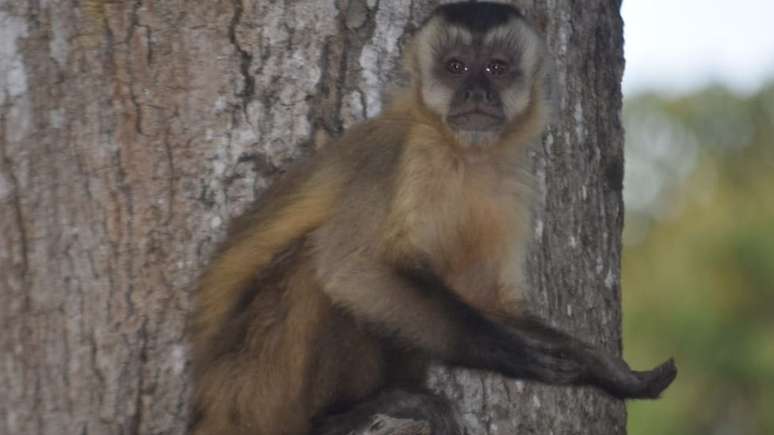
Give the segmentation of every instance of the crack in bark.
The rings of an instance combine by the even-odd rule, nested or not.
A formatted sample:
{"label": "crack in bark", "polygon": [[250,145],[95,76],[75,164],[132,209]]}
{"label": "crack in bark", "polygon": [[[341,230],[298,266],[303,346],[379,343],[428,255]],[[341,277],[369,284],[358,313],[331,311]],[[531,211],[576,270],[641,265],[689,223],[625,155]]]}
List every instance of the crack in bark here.
{"label": "crack in bark", "polygon": [[142,324],[138,332],[137,340],[139,341],[139,366],[137,378],[137,390],[135,400],[135,413],[130,420],[128,433],[134,435],[141,435],[141,429],[143,418],[143,405],[142,401],[143,395],[143,390],[145,387],[145,375],[144,370],[148,360],[148,346],[147,319],[144,319]]}
{"label": "crack in bark", "polygon": [[235,95],[242,100],[242,108],[245,113],[245,119],[247,119],[247,107],[255,93],[255,78],[250,74],[250,70],[253,60],[253,55],[242,47],[236,34],[236,30],[240,23],[244,10],[244,6],[241,0],[232,0],[234,11],[228,30],[229,40],[239,56],[239,66],[244,85],[242,90]]}
{"label": "crack in bark", "polygon": [[[162,142],[169,172],[168,176],[167,199],[167,217],[164,219],[163,224],[165,226],[169,225],[173,220],[175,214],[174,199],[176,195],[176,188],[175,183],[177,175],[172,147],[170,143],[170,137],[171,133],[167,128],[164,139]],[[189,139],[187,147],[190,146],[190,142],[194,139]]]}
{"label": "crack in bark", "polygon": [[[19,180],[13,169],[14,164],[8,152],[6,139],[7,135],[7,120],[6,115],[9,111],[10,104],[5,104],[0,113],[0,167],[7,176],[11,189],[11,206],[16,226],[18,230],[18,243],[21,260],[21,264],[18,268],[18,273],[22,286],[21,292],[23,301],[21,311],[23,313],[31,314],[33,309],[30,293],[30,244],[29,235],[23,210],[23,206]],[[24,348],[19,358],[22,362],[23,368],[33,373],[32,414],[38,432],[42,432],[43,424],[43,413],[39,411],[43,403],[41,391],[39,368],[34,354],[30,355],[30,350],[23,341],[18,344]],[[34,332],[28,322],[22,322],[21,328],[25,337],[34,337]],[[6,92],[6,102],[10,99]],[[22,377],[27,377],[23,372]]]}
{"label": "crack in bark", "polygon": [[[11,198],[10,202],[13,210],[14,216],[18,230],[21,261],[19,273],[23,284],[24,289],[28,289],[29,261],[29,252],[28,233],[25,222],[19,186],[19,181],[13,170],[14,165],[7,150],[7,144],[5,140],[7,130],[6,128],[7,124],[6,113],[9,113],[8,105],[4,105],[0,118],[0,151],[0,161],[2,165],[3,172],[7,174],[11,188]],[[30,310],[30,301],[28,295],[25,295],[25,309]]]}
{"label": "crack in bark", "polygon": [[107,385],[105,374],[99,366],[98,357],[99,347],[96,335],[96,331],[92,330],[90,334],[85,337],[89,344],[90,349],[90,361],[92,366],[93,372],[97,379],[97,384],[103,388],[95,388],[94,392],[99,398],[99,404],[104,400],[104,392]]}
{"label": "crack in bark", "polygon": [[[348,90],[358,93],[362,108],[360,115],[364,120],[366,116],[366,103],[362,90],[357,86],[350,83],[355,76],[351,72],[357,71],[358,67],[351,68],[351,63],[356,62],[363,47],[373,34],[375,29],[375,12],[378,8],[378,1],[373,8],[369,8],[364,0],[357,0],[357,2],[337,4],[338,13],[337,24],[338,31],[334,36],[328,37],[323,45],[318,63],[321,72],[307,118],[312,128],[309,141],[305,145],[313,142],[317,136],[317,132],[320,128],[330,137],[337,137],[344,131],[344,121],[342,115],[342,109],[344,105],[344,98]],[[348,16],[356,6],[363,11],[362,21],[358,20],[357,26],[353,28],[348,21]]]}
{"label": "crack in bark", "polygon": [[138,10],[142,7],[142,0],[137,0],[133,3],[130,18],[130,22],[125,41],[127,48],[128,55],[126,60],[127,72],[129,79],[128,87],[130,100],[135,112],[135,129],[138,134],[143,135],[143,113],[141,105],[134,89],[135,79],[132,67],[131,54],[132,41],[136,29],[140,27]]}

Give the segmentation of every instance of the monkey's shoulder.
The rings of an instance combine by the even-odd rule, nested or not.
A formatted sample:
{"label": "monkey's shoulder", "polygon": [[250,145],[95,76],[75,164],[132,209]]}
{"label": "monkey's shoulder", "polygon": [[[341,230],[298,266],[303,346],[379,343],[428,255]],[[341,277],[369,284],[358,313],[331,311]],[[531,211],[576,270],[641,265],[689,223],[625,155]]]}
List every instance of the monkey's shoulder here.
{"label": "monkey's shoulder", "polygon": [[333,161],[342,166],[346,166],[356,171],[381,170],[388,170],[392,168],[403,149],[407,141],[412,122],[405,117],[383,116],[378,117],[361,122],[348,129],[341,137],[327,145],[319,159]]}

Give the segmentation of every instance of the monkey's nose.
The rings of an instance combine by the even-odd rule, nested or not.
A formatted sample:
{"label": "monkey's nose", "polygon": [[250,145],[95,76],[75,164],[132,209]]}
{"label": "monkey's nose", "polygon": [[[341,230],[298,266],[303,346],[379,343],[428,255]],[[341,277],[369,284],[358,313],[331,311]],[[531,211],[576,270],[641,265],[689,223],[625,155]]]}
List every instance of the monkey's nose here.
{"label": "monkey's nose", "polygon": [[482,88],[474,88],[466,90],[464,96],[466,101],[475,103],[479,103],[483,102],[490,103],[495,99],[492,92],[486,89]]}

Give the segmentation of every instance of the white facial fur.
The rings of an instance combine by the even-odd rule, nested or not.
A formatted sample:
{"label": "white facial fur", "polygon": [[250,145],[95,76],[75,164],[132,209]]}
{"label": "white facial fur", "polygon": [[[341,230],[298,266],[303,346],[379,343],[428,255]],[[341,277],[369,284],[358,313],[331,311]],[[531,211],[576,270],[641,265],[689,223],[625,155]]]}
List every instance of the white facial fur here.
{"label": "white facial fur", "polygon": [[[485,46],[501,43],[506,46],[517,46],[519,50],[519,69],[523,76],[501,92],[500,96],[507,119],[512,119],[524,111],[529,106],[531,86],[541,62],[540,55],[542,42],[536,33],[519,19],[514,19],[508,23],[490,30],[484,35],[483,42]],[[427,108],[444,118],[448,112],[455,91],[434,77],[433,68],[436,57],[435,51],[438,45],[453,41],[460,44],[469,45],[473,43],[473,35],[464,28],[448,25],[439,18],[434,18],[423,27],[416,39],[416,60],[419,77],[422,99]],[[498,137],[497,132],[469,131],[457,131],[457,136],[463,143],[478,144],[496,141]]]}
{"label": "white facial fur", "polygon": [[524,111],[530,102],[531,85],[540,66],[539,54],[542,50],[542,42],[532,29],[518,22],[513,22],[490,30],[484,38],[484,45],[495,44],[499,41],[518,41],[520,52],[520,63],[518,67],[523,76],[521,83],[506,89],[500,94],[506,116],[511,119]]}
{"label": "white facial fur", "polygon": [[444,25],[438,17],[428,22],[417,37],[417,52],[419,72],[422,83],[421,88],[423,101],[429,109],[443,117],[447,114],[455,90],[449,88],[435,78],[432,69],[436,56],[435,45],[445,40],[458,41],[463,44],[470,45],[474,41],[471,33],[460,27]]}

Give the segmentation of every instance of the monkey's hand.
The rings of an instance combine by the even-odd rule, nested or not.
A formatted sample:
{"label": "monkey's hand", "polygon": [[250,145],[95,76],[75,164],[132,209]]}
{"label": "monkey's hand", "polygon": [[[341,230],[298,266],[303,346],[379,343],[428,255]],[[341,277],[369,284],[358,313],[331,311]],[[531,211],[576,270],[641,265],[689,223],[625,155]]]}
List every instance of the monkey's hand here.
{"label": "monkey's hand", "polygon": [[655,399],[675,380],[677,372],[675,364],[672,359],[649,371],[633,371],[622,358],[607,353],[549,325],[543,320],[529,313],[523,313],[516,318],[500,319],[507,326],[514,339],[513,343],[520,343],[519,357],[523,372],[521,376],[550,384],[567,385],[590,385],[601,389],[614,397],[625,399]]}
{"label": "monkey's hand", "polygon": [[619,358],[611,356],[596,354],[588,368],[590,377],[589,383],[598,386],[605,391],[615,397],[623,399],[629,398],[646,399],[656,399],[672,383],[677,374],[677,368],[672,358],[652,370],[646,371],[632,371],[626,362]]}

